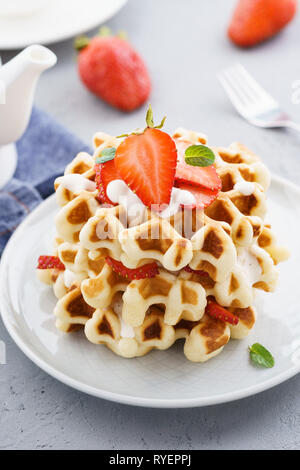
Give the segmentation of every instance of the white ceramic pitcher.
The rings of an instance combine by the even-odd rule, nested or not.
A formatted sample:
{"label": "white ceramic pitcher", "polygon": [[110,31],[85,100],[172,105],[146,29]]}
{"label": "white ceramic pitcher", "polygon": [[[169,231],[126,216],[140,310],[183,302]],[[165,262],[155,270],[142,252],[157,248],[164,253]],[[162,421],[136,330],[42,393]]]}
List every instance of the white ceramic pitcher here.
{"label": "white ceramic pitcher", "polygon": [[55,65],[57,61],[56,55],[46,47],[38,45],[33,45],[26,48],[10,61],[4,65],[0,66],[0,190],[11,178],[15,170],[17,162],[17,153],[15,143],[24,133],[28,124],[31,114],[35,89],[38,80],[42,72]]}

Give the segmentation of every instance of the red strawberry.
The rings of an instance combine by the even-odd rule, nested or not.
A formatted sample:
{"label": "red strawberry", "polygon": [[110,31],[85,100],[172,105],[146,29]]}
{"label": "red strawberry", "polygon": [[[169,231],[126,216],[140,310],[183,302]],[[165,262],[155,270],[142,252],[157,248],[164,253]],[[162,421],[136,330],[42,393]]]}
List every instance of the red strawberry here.
{"label": "red strawberry", "polygon": [[107,185],[112,181],[121,178],[117,171],[115,167],[114,160],[111,160],[101,164],[95,164],[94,168],[96,175],[95,181],[97,188],[99,192],[97,197],[100,202],[109,204],[114,205],[107,196],[106,191]]}
{"label": "red strawberry", "polygon": [[297,7],[297,0],[239,0],[233,15],[228,31],[229,38],[237,45],[243,47],[249,47],[261,42],[275,35],[289,23],[295,15]]}
{"label": "red strawberry", "polygon": [[65,266],[64,265],[57,256],[51,256],[41,255],[38,259],[38,264],[37,269],[50,269],[65,270]]}
{"label": "red strawberry", "polygon": [[181,182],[203,187],[212,190],[220,190],[222,185],[221,179],[218,175],[214,166],[213,165],[206,167],[199,167],[188,165],[185,161],[185,150],[193,144],[186,141],[175,140],[178,153],[178,161],[176,171],[175,179],[177,182]]}
{"label": "red strawberry", "polygon": [[81,79],[90,91],[111,105],[124,111],[131,111],[139,107],[148,99],[151,89],[151,83],[147,68],[143,60],[127,41],[118,37],[108,36],[110,37],[95,37],[90,40],[87,38],[78,38],[74,46],[80,50],[78,60],[78,68]]}
{"label": "red strawberry", "polygon": [[196,208],[195,207],[204,209],[213,203],[214,201],[217,197],[219,193],[219,191],[218,190],[212,191],[208,189],[188,184],[176,182],[176,187],[180,188],[180,189],[189,191],[193,194],[196,200],[196,205],[192,207],[190,206],[183,206],[190,209]]}
{"label": "red strawberry", "polygon": [[131,190],[135,192],[145,205],[149,207],[153,204],[160,205],[169,204],[174,180],[177,157],[177,153],[175,144],[172,138],[164,132],[156,128],[147,127],[143,133],[138,135],[130,135],[120,144],[116,151],[115,160],[115,165],[117,170],[122,178],[127,184]]}
{"label": "red strawberry", "polygon": [[215,302],[209,300],[207,305],[206,308],[205,313],[212,317],[213,318],[218,319],[231,324],[233,325],[237,325],[239,321],[239,318]]}
{"label": "red strawberry", "polygon": [[183,268],[186,272],[193,274],[197,274],[201,276],[206,276],[210,275],[205,271],[201,270],[195,270],[191,268],[188,266],[187,266]]}
{"label": "red strawberry", "polygon": [[126,267],[119,261],[117,261],[110,257],[106,257],[106,262],[116,273],[123,277],[131,280],[135,280],[155,277],[159,272],[157,264],[155,262],[147,264],[135,269],[130,269]]}

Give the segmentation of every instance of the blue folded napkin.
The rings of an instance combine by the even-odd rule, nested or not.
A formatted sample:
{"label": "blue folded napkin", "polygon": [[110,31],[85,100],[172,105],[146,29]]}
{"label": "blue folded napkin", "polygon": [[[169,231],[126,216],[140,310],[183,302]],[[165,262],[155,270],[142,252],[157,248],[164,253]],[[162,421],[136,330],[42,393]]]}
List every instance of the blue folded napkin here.
{"label": "blue folded napkin", "polygon": [[29,125],[24,135],[17,144],[18,154],[18,165],[13,178],[0,192],[0,256],[12,232],[29,212],[54,191],[53,184],[56,177],[62,174],[67,163],[71,161],[79,151],[92,151],[87,145],[67,130],[46,113],[34,107]]}

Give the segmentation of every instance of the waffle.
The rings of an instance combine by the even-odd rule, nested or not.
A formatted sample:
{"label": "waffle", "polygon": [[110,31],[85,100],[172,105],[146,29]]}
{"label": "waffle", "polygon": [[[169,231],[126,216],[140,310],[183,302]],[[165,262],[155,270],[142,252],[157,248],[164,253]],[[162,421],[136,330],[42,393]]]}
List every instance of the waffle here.
{"label": "waffle", "polygon": [[127,337],[122,336],[123,324],[123,320],[119,320],[122,309],[120,297],[114,301],[111,307],[104,309],[97,309],[91,318],[85,323],[85,333],[88,340],[95,344],[104,344],[118,355],[129,358],[145,355],[153,349],[165,350],[172,346],[177,339],[185,339],[184,350],[185,356],[190,360],[196,362],[204,362],[221,352],[224,346],[230,340],[230,329],[224,322],[212,319],[205,314],[200,321],[195,322],[182,320],[173,326],[167,325],[164,321],[164,314],[158,307],[150,307],[145,318],[143,323],[130,331],[126,328],[124,332]]}
{"label": "waffle", "polygon": [[[266,193],[270,183],[269,173],[258,157],[241,144],[235,143],[226,148],[211,147],[215,154],[215,167],[222,181],[222,189],[216,200],[204,210],[180,210],[172,217],[162,218],[145,207],[136,217],[129,216],[126,207],[101,204],[96,196],[94,162],[104,148],[117,147],[122,140],[103,133],[97,133],[94,138],[95,154],[79,153],[66,168],[64,176],[56,179],[55,188],[59,210],[55,220],[56,230],[54,252],[65,266],[65,272],[54,269],[37,270],[41,282],[51,285],[58,300],[54,310],[57,328],[65,333],[82,329],[87,339],[94,344],[103,344],[122,357],[131,358],[145,355],[153,349],[167,350],[179,339],[184,340],[184,354],[190,361],[203,362],[219,354],[230,339],[244,339],[254,326],[257,314],[253,306],[256,290],[275,291],[278,274],[276,265],[288,258],[288,251],[278,244],[271,227],[265,220],[267,210]],[[131,270],[153,262],[158,264],[158,273],[154,278],[129,279],[118,274],[105,262],[107,255]],[[215,301],[238,317],[239,322],[234,326],[207,316],[206,309],[208,299]],[[175,131],[173,138],[196,144],[207,144],[206,136],[180,128]]]}
{"label": "waffle", "polygon": [[96,310],[90,306],[85,302],[81,293],[80,287],[77,287],[70,290],[63,297],[59,299],[56,305],[54,310],[54,314],[56,317],[56,327],[63,332],[67,332],[76,331],[82,327],[93,314]]}

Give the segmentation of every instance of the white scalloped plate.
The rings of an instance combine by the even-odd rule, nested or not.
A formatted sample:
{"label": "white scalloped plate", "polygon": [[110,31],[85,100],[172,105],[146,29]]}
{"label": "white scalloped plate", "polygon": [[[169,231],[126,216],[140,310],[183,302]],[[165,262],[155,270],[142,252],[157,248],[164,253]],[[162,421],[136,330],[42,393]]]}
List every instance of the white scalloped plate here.
{"label": "white scalloped plate", "polygon": [[31,44],[49,44],[64,40],[89,30],[105,22],[115,14],[126,4],[127,0],[48,0],[45,6],[32,13],[16,16],[6,17],[0,15],[0,50],[23,48]]}
{"label": "white scalloped plate", "polygon": [[[231,340],[220,355],[204,364],[190,363],[183,354],[181,341],[167,351],[154,351],[144,357],[130,360],[116,356],[102,345],[97,346],[88,342],[82,333],[64,334],[56,330],[52,310],[56,302],[51,288],[40,284],[36,278],[35,267],[38,255],[50,252],[54,228],[53,218],[57,210],[54,195],[47,199],[25,219],[11,238],[4,252],[0,267],[0,304],[3,321],[12,338],[25,354],[42,369],[60,381],[88,394],[126,404],[141,406],[173,408],[203,406],[232,401],[264,391],[290,378],[300,371],[300,297],[299,280],[300,252],[299,248],[300,188],[276,176],[272,181],[269,193],[269,218],[280,241],[289,246],[292,253],[290,260],[280,266],[280,280],[277,291],[273,294],[262,293],[257,296],[258,320],[253,332],[247,339],[241,341]],[[248,346],[255,342],[260,342],[272,351],[277,363],[273,369],[260,369],[252,365],[249,360]]]}

